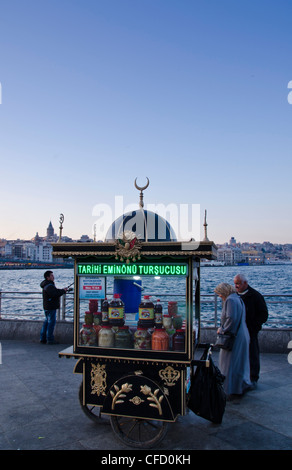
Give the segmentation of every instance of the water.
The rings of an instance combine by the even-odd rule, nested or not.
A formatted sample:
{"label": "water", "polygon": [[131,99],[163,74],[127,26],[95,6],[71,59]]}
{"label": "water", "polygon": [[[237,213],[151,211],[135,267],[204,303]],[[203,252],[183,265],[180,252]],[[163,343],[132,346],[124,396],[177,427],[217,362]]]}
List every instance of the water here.
{"label": "water", "polygon": [[[43,275],[45,271],[38,269],[32,269],[24,270],[0,270],[0,290],[3,292],[14,292],[10,297],[7,293],[2,295],[1,309],[2,315],[6,318],[21,318],[25,317],[29,319],[43,319],[42,292],[40,284],[44,279]],[[61,288],[68,286],[74,281],[74,269],[57,269],[52,271],[54,271],[56,287]],[[73,315],[73,299],[69,305],[69,309]],[[25,292],[28,294],[13,294],[16,292]],[[34,292],[38,294],[29,295]]]}
{"label": "water", "polygon": [[[291,279],[292,277],[292,264],[284,265],[243,266],[201,267],[201,294],[209,294],[213,292],[215,287],[221,282],[226,282],[233,285],[233,280],[236,274],[240,273],[244,274],[247,278],[250,286],[254,288],[264,295],[273,294],[287,294],[292,295]],[[282,297],[276,298],[271,298],[267,297],[266,300],[269,312],[269,317],[268,321],[265,325],[269,327],[292,327],[292,297],[286,298]],[[271,303],[277,300],[288,301],[291,303]],[[221,312],[221,301],[219,301],[219,315]],[[203,304],[201,312],[204,312],[204,306]],[[204,319],[204,313],[201,315]]]}
{"label": "water", "polygon": [[[240,272],[246,275],[250,285],[263,294],[292,294],[291,282],[292,274],[292,265],[267,265],[263,266],[251,266],[201,267],[201,293],[202,297],[201,312],[202,325],[214,325],[214,304],[210,303],[211,298],[205,298],[204,294],[213,294],[216,286],[221,282],[233,283],[234,276]],[[40,283],[43,279],[43,271],[38,269],[28,270],[0,270],[0,291],[5,292],[37,292],[32,299],[26,298],[30,295],[19,298],[14,293],[12,298],[6,298],[7,294],[3,295],[2,302],[2,313],[5,318],[19,318],[23,315],[30,319],[43,319],[42,299]],[[176,278],[167,281],[162,277],[157,280],[143,279],[144,294],[157,294],[164,303],[164,310],[167,310],[167,300],[177,300],[169,296],[163,299],[162,294],[184,294],[184,280]],[[292,303],[274,304],[269,302],[277,300],[267,298],[269,313],[269,319],[266,326],[292,326]],[[74,282],[74,269],[54,269],[56,287],[62,288]],[[68,295],[67,312],[68,318],[72,318],[73,312],[73,296]],[[220,319],[221,307],[221,300],[218,304],[218,315]],[[108,283],[108,291],[112,292],[112,282]],[[183,305],[183,297],[177,298]],[[281,298],[281,300],[292,300],[292,298]]]}

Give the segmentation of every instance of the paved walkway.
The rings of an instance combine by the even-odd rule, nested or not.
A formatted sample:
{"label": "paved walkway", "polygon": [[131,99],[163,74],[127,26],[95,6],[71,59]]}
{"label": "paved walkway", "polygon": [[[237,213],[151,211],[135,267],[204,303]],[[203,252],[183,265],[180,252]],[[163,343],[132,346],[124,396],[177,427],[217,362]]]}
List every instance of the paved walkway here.
{"label": "paved walkway", "polygon": [[[0,366],[0,450],[83,450],[124,451],[130,448],[117,441],[109,424],[96,424],[84,414],[79,404],[78,393],[81,376],[73,373],[75,359],[59,358],[58,353],[68,345],[42,345],[38,343],[15,340],[1,340],[2,362]],[[222,425],[215,425],[190,412],[171,425],[166,437],[159,445],[159,451],[202,450],[285,450],[292,449],[292,365],[288,363],[286,354],[262,354],[261,359],[261,377],[257,389],[248,393],[240,400],[227,403]],[[213,357],[216,363],[219,355],[214,353]]]}

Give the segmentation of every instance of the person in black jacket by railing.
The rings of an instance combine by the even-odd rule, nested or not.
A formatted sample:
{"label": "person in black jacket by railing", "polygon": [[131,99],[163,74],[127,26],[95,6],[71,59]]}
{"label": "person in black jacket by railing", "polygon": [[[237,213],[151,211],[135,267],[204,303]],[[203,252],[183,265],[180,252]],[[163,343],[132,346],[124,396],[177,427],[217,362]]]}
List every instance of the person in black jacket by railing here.
{"label": "person in black jacket by railing", "polygon": [[259,378],[260,366],[260,359],[258,339],[258,334],[262,327],[262,324],[266,322],[268,318],[268,311],[266,303],[263,296],[249,285],[245,276],[241,274],[237,274],[234,279],[235,289],[244,302],[246,310],[246,322],[250,336],[250,346],[249,350],[250,354],[250,365],[251,381],[255,386]]}
{"label": "person in black jacket by railing", "polygon": [[44,274],[44,281],[41,282],[40,286],[43,290],[43,306],[46,319],[43,324],[40,335],[40,342],[46,344],[56,344],[56,341],[54,339],[54,331],[56,320],[56,311],[60,306],[60,297],[67,292],[68,288],[58,289],[56,288],[54,282],[54,275],[52,271],[46,271]]}

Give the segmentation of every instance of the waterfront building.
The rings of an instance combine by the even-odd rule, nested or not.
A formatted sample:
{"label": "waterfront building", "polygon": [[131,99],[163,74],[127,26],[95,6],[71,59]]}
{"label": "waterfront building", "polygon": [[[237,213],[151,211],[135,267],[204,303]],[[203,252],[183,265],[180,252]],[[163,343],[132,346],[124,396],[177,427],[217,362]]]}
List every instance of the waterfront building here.
{"label": "waterfront building", "polygon": [[52,252],[52,247],[50,243],[43,241],[35,247],[34,261],[47,262],[51,262],[53,261]]}
{"label": "waterfront building", "polygon": [[226,247],[218,248],[217,253],[217,258],[218,262],[223,262],[228,265],[235,265],[240,262],[245,261],[245,259],[242,254],[241,249],[233,246],[228,246]]}
{"label": "waterfront building", "polygon": [[40,237],[37,231],[36,234],[31,240],[1,240],[1,254],[3,258],[15,260],[24,260],[46,262],[53,262],[52,249],[51,243],[57,241],[58,238],[54,231],[51,220],[47,229],[47,233],[46,237]]}

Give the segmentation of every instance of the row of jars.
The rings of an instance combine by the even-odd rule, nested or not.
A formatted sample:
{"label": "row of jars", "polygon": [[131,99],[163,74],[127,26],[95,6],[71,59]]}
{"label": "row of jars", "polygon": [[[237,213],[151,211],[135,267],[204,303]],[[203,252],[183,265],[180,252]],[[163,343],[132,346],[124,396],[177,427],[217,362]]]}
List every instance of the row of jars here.
{"label": "row of jars", "polygon": [[[168,314],[163,314],[163,309],[159,299],[157,300],[155,304],[151,301],[150,296],[145,295],[139,306],[139,313],[138,326],[152,328],[154,327],[159,328],[163,327],[167,329],[175,328],[176,329],[181,329],[182,325],[182,317],[177,315],[177,302],[173,301],[168,302]],[[98,300],[90,300],[89,305],[89,311],[85,311],[85,323],[90,324],[94,323],[94,319],[98,315],[101,319],[102,324],[109,324],[112,326],[123,326],[125,322],[124,305],[119,294],[114,294],[113,298],[109,303],[106,298],[101,305],[101,312],[97,312],[98,306]]]}
{"label": "row of jars", "polygon": [[[162,314],[162,305],[159,298],[156,302],[155,305],[151,300],[149,295],[145,295],[139,306],[140,311],[138,312],[142,314],[141,310],[145,309],[152,318],[152,313],[157,314]],[[120,294],[114,294],[112,301],[108,302],[107,297],[101,304],[101,310],[108,313],[108,309],[119,309],[119,308],[123,309],[124,305]],[[168,314],[173,317],[177,316],[178,310],[178,306],[176,301],[168,301]],[[90,299],[88,308],[90,313],[98,312],[98,299]],[[119,313],[124,314],[121,310]]]}
{"label": "row of jars", "polygon": [[110,325],[89,325],[85,323],[80,331],[80,345],[106,347],[113,347],[123,349],[131,349],[131,348],[143,350],[164,350],[185,351],[185,329],[178,329],[173,333],[170,329],[169,334],[165,328],[154,328],[152,332],[146,327],[138,326],[134,334],[131,333],[128,326],[113,327]]}
{"label": "row of jars", "polygon": [[[145,324],[140,318],[138,322],[138,326],[144,326],[150,328],[154,327],[159,328],[163,327],[166,329],[181,329],[183,322],[181,316],[177,316],[173,317],[168,314],[164,314],[166,315],[162,315],[160,319],[156,319],[154,323],[150,322]],[[88,325],[97,324],[101,324],[105,325],[107,324],[113,326],[124,326],[124,319],[120,322],[113,321],[107,316],[103,315],[103,312],[94,312],[86,311],[84,315],[84,323]]]}

